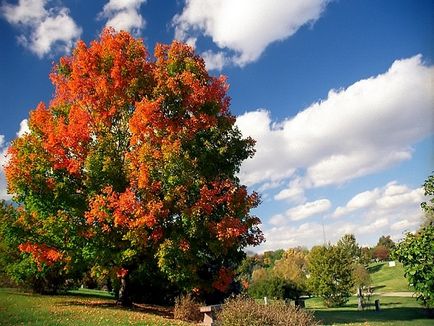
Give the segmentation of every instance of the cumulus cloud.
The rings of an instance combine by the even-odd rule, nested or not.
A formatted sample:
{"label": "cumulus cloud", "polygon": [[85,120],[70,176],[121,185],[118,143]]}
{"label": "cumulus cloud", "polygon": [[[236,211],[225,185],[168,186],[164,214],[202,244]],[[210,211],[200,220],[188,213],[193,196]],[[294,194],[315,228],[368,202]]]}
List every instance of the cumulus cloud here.
{"label": "cumulus cloud", "polygon": [[209,37],[224,53],[220,51],[213,55],[208,51],[208,57],[218,57],[225,64],[231,62],[239,66],[243,66],[258,59],[269,44],[285,39],[293,35],[302,26],[316,21],[324,10],[329,0],[275,0],[271,1],[261,0],[240,0],[236,1],[228,0],[187,0],[182,12],[174,17],[173,22],[176,38],[194,44],[200,35]]}
{"label": "cumulus cloud", "polygon": [[417,214],[409,214],[416,218],[420,217],[419,203],[425,200],[424,192],[422,188],[411,189],[408,186],[399,184],[395,181],[394,181],[381,188],[377,188],[357,194],[342,207],[337,207],[331,217],[336,218],[348,217],[356,213],[365,217],[363,218],[369,218],[372,216],[389,216],[393,214],[401,217],[400,221],[406,219],[404,213],[415,209]]}
{"label": "cumulus cloud", "polygon": [[[309,247],[327,242],[334,243],[345,234],[350,233],[354,234],[359,243],[373,246],[381,235],[391,235],[396,240],[400,239],[405,232],[412,232],[420,225],[423,219],[423,213],[420,207],[420,202],[426,201],[423,188],[412,188],[394,181],[382,186],[358,194],[348,201],[345,206],[336,208],[333,214],[323,216],[322,223],[315,219],[306,223],[300,218],[292,220],[288,216],[301,217],[305,211],[309,213],[316,210],[324,214],[330,208],[328,200],[320,200],[300,205],[283,213],[272,216],[262,227],[267,242],[254,250],[258,251],[273,250],[301,245]],[[329,218],[337,214],[339,218]],[[297,226],[297,222],[302,223]]]}
{"label": "cumulus cloud", "polygon": [[104,5],[102,12],[99,13],[99,18],[108,18],[106,25],[114,28],[114,29],[119,31],[122,30],[130,32],[136,35],[138,35],[145,26],[146,22],[140,13],[140,6],[144,3],[146,3],[146,0],[111,0]]}
{"label": "cumulus cloud", "polygon": [[7,162],[8,161],[7,154],[7,147],[5,143],[5,139],[4,135],[0,135],[0,200],[10,200],[11,196],[7,193],[7,189],[5,176],[3,170],[4,166]]}
{"label": "cumulus cloud", "polygon": [[284,249],[302,245],[310,247],[313,245],[323,244],[323,228],[321,224],[317,223],[304,223],[298,226],[276,226],[268,229],[264,229],[264,234],[267,240],[266,242],[259,247],[251,249],[257,251],[262,251]]}
{"label": "cumulus cloud", "polygon": [[222,70],[222,68],[231,60],[224,54],[226,53],[222,52],[215,53],[211,51],[206,51],[201,54],[201,55],[205,62],[206,66],[208,70]]}
{"label": "cumulus cloud", "polygon": [[304,189],[302,184],[302,180],[300,178],[296,178],[290,182],[288,187],[282,190],[274,196],[275,201],[276,200],[286,200],[290,202],[297,203],[304,203],[306,200]]}
{"label": "cumulus cloud", "polygon": [[82,30],[69,15],[69,10],[65,7],[54,7],[47,9],[46,7],[50,0],[19,0],[17,5],[10,4],[6,2],[1,5],[0,10],[1,14],[9,23],[19,27],[23,32],[18,38],[18,42],[41,58],[53,52],[68,53],[82,33]]}
{"label": "cumulus cloud", "polygon": [[[280,122],[273,122],[269,112],[263,109],[243,114],[237,118],[237,125],[244,136],[250,136],[257,140],[255,157],[245,161],[239,175],[242,181],[248,185],[261,184],[265,182],[275,182],[303,175],[303,187],[317,187],[344,183],[355,178],[378,172],[404,160],[412,158],[412,145],[433,133],[433,120],[434,94],[431,89],[434,67],[425,65],[420,54],[407,59],[396,60],[385,73],[359,81],[344,89],[330,91],[326,99],[312,104],[292,118],[288,118]],[[279,197],[285,197],[283,192]]]}
{"label": "cumulus cloud", "polygon": [[327,199],[320,199],[315,201],[305,203],[291,208],[286,211],[285,214],[279,214],[272,217],[270,221],[271,224],[278,225],[290,220],[291,221],[297,221],[305,219],[312,216],[316,216],[324,213],[328,211],[331,207],[331,202]]}
{"label": "cumulus cloud", "polygon": [[25,134],[30,132],[28,124],[28,120],[26,119],[25,119],[20,122],[20,126],[19,130],[16,135],[19,137],[23,136]]}

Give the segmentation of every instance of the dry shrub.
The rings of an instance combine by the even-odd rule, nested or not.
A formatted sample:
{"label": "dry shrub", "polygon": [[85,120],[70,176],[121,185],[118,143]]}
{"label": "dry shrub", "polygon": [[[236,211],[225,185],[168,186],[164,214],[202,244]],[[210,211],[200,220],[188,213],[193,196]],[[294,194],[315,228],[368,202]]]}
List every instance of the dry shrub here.
{"label": "dry shrub", "polygon": [[319,325],[312,313],[280,302],[273,303],[266,305],[259,303],[252,299],[241,298],[240,297],[228,300],[223,308],[218,314],[218,321],[220,326],[304,326]]}
{"label": "dry shrub", "polygon": [[180,320],[197,322],[203,320],[203,315],[200,311],[200,307],[204,305],[198,302],[189,294],[183,295],[175,299],[174,314],[174,318]]}

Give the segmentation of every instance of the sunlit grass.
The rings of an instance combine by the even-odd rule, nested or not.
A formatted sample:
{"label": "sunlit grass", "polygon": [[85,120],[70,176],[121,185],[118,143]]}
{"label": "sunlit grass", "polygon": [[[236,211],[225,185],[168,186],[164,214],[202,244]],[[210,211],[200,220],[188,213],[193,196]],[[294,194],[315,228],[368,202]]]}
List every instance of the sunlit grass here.
{"label": "sunlit grass", "polygon": [[404,276],[404,270],[402,264],[397,262],[395,267],[389,267],[387,263],[382,262],[371,264],[369,267],[371,274],[372,283],[375,288],[375,292],[388,292],[407,291],[411,291],[408,285],[408,283]]}
{"label": "sunlit grass", "polygon": [[131,309],[126,309],[116,306],[114,299],[109,297],[104,297],[105,293],[90,291],[83,291],[84,296],[80,294],[81,290],[71,295],[57,295],[53,296],[33,294],[18,291],[14,289],[0,289],[0,325],[69,325],[73,326],[102,325],[146,325],[151,326],[182,325],[188,326],[192,324],[186,323],[172,319],[170,315],[171,313],[168,309],[145,305]]}
{"label": "sunlit grass", "polygon": [[[427,318],[424,308],[417,302],[415,298],[409,297],[394,297],[372,296],[364,311],[357,311],[357,297],[351,297],[349,302],[343,307],[333,308],[326,308],[323,304],[321,298],[313,298],[306,300],[306,307],[313,310],[316,317],[326,325],[370,325],[374,326],[379,325],[395,325],[397,326],[412,325],[420,326],[425,325],[434,325],[434,320]],[[380,299],[380,311],[375,311],[374,303],[376,299]]]}

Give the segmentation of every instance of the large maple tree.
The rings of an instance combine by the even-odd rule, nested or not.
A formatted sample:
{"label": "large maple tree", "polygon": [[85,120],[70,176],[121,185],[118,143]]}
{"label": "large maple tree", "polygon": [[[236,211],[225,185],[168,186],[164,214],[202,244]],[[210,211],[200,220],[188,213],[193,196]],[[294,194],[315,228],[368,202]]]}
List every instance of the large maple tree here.
{"label": "large maple tree", "polygon": [[41,270],[55,268],[64,273],[97,265],[113,271],[123,278],[144,265],[155,265],[173,284],[186,291],[192,290],[206,293],[227,291],[235,268],[243,257],[242,248],[262,242],[264,237],[258,227],[260,220],[249,212],[260,203],[257,193],[249,193],[236,176],[242,161],[254,155],[254,141],[241,135],[229,110],[228,86],[224,76],[213,77],[208,74],[203,59],[196,55],[191,47],[176,41],[169,45],[157,45],[153,58],[149,55],[142,41],[126,33],[105,29],[99,39],[88,45],[79,40],[71,56],[61,58],[49,75],[56,91],[50,104],[41,103],[30,113],[29,122],[30,131],[12,142],[9,151],[10,160],[5,169],[9,190],[21,207],[16,224],[22,229],[20,251]]}

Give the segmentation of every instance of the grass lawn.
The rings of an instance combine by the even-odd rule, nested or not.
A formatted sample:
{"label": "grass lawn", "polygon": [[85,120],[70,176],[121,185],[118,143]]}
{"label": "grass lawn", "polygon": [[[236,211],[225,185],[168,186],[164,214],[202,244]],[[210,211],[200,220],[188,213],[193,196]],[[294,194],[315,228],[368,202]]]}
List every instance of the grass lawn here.
{"label": "grass lawn", "polygon": [[116,306],[114,299],[105,292],[101,291],[85,290],[73,291],[68,295],[60,295],[50,296],[25,293],[14,289],[8,289],[0,288],[0,325],[10,326],[15,325],[69,325],[73,326],[90,325],[133,325],[164,326],[168,325],[191,326],[191,324],[175,320],[174,321],[170,310],[162,307],[149,305],[141,305],[132,309],[127,309]]}
{"label": "grass lawn", "polygon": [[371,264],[368,269],[371,277],[372,283],[375,288],[375,293],[391,292],[408,291],[412,291],[409,287],[407,281],[404,276],[404,271],[403,267],[401,263],[397,262],[395,267],[389,267],[388,263],[380,262]]}
{"label": "grass lawn", "polygon": [[[352,297],[346,306],[337,308],[324,308],[321,298],[313,298],[306,300],[306,307],[313,310],[316,317],[323,322],[324,325],[362,325],[366,326],[385,325],[413,325],[418,326],[427,325],[434,325],[434,319],[428,319],[422,306],[416,302],[416,298],[406,297],[393,297],[373,296],[370,301],[372,304],[363,311],[357,311],[357,297]],[[374,302],[376,299],[380,299],[380,311],[375,311]]]}

